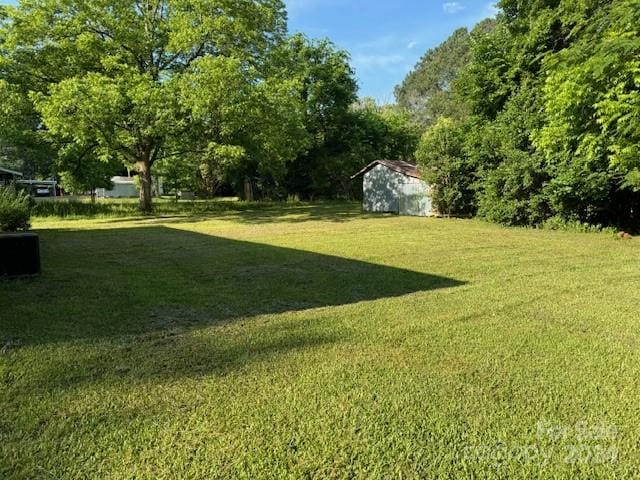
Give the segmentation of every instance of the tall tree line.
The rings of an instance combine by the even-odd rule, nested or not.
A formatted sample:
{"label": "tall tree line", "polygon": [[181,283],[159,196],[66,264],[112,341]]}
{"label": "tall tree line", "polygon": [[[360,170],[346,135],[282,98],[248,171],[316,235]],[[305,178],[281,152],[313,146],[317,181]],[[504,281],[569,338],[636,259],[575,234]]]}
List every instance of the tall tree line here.
{"label": "tall tree line", "polygon": [[461,30],[426,55],[397,91],[398,100],[426,130],[417,152],[424,173],[433,184],[436,203],[442,212],[459,215],[479,215],[493,221],[511,225],[538,225],[553,217],[592,223],[638,228],[640,216],[640,0],[503,0],[498,3],[501,11],[496,20],[482,22],[472,31]]}
{"label": "tall tree line", "polygon": [[356,103],[357,86],[347,53],[337,49],[328,41],[312,41],[300,35],[288,36],[286,11],[282,0],[22,0],[17,7],[0,7],[0,156],[4,163],[21,163],[28,174],[57,175],[69,189],[88,190],[106,184],[111,173],[124,166],[139,173],[141,210],[151,211],[153,175],[161,175],[172,189],[195,189],[204,195],[214,195],[223,183],[240,192],[246,179],[258,185],[263,195],[279,198],[293,193],[307,198],[351,196],[353,188],[347,178],[363,164],[380,156],[412,156],[418,139],[417,131],[410,130],[408,117],[393,109],[363,108]]}

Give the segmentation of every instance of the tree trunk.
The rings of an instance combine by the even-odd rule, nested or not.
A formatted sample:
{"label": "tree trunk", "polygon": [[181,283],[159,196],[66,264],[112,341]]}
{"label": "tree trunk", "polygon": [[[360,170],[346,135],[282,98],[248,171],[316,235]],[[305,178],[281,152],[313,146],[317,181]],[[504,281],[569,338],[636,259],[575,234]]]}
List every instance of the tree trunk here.
{"label": "tree trunk", "polygon": [[151,164],[148,158],[145,159],[140,161],[137,164],[139,175],[140,184],[139,201],[139,208],[142,213],[152,213],[152,187]]}
{"label": "tree trunk", "polygon": [[254,199],[253,184],[251,180],[247,177],[245,180],[244,185],[244,199],[245,201],[252,202]]}

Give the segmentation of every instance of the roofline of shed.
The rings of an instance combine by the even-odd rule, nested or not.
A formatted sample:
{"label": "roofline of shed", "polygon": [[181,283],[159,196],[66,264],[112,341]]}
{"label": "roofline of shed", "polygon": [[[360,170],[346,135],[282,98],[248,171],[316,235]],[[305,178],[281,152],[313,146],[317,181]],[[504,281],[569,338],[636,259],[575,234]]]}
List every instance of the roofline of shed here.
{"label": "roofline of shed", "polygon": [[408,173],[400,168],[393,165],[393,161],[387,160],[375,160],[366,166],[355,174],[350,177],[352,180],[366,173],[377,165],[382,165],[396,172],[413,178],[422,179],[422,177],[418,174],[416,175]]}

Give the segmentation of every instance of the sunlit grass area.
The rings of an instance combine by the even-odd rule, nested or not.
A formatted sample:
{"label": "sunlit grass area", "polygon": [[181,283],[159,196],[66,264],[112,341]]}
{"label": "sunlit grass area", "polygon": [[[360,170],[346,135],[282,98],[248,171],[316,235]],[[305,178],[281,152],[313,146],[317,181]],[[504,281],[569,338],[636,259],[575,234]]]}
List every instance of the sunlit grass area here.
{"label": "sunlit grass area", "polygon": [[153,217],[62,219],[44,216],[33,221],[41,239],[43,274],[38,278],[0,282],[0,478],[495,478],[632,478],[640,475],[640,312],[640,244],[605,234],[581,234],[502,228],[477,221],[361,215],[356,204],[299,205],[197,212]]}

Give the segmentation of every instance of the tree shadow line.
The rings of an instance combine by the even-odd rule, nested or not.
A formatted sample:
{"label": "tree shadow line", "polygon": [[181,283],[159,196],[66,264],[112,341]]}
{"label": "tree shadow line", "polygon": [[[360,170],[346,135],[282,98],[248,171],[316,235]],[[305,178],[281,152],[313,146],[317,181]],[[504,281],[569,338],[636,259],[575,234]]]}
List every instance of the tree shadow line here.
{"label": "tree shadow line", "polygon": [[0,283],[0,340],[13,342],[19,346],[78,342],[92,347],[80,350],[74,358],[55,358],[39,384],[65,388],[110,374],[127,376],[129,371],[137,372],[135,376],[181,375],[227,371],[271,355],[339,341],[343,336],[338,327],[329,325],[321,329],[290,319],[249,329],[246,339],[225,335],[196,335],[201,328],[233,322],[252,322],[259,316],[356,303],[463,285],[461,281],[440,276],[324,254],[207,235],[159,226],[77,231],[53,230],[41,232],[43,274],[39,278]]}

